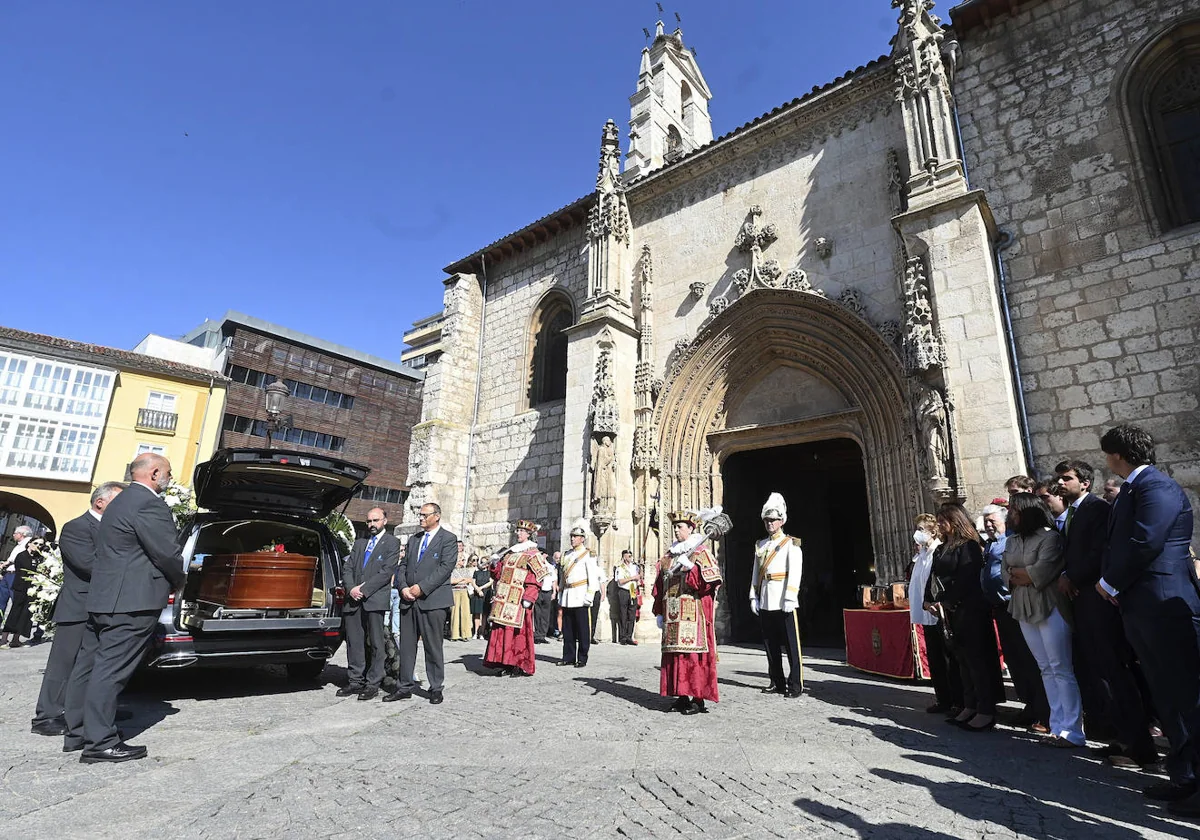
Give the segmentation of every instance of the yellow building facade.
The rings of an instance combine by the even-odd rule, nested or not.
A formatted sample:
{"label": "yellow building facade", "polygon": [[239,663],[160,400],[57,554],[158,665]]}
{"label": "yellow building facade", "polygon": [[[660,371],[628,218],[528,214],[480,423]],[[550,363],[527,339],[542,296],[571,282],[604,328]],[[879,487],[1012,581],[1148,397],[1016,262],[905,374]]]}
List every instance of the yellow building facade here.
{"label": "yellow building facade", "polygon": [[[170,459],[175,479],[190,486],[195,466],[208,458],[218,445],[228,381],[220,372],[149,355],[0,328],[0,514],[28,515],[58,533],[64,523],[86,511],[92,490],[102,482],[125,479],[129,463],[141,452],[154,451]],[[7,537],[18,517],[9,515],[2,526]]]}

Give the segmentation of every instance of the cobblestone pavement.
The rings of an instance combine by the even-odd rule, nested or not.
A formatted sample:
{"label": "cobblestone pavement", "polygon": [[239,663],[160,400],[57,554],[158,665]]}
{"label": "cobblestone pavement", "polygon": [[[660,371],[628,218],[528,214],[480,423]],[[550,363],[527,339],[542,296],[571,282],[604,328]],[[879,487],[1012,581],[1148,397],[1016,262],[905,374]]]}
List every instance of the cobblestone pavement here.
{"label": "cobblestone pavement", "polygon": [[687,717],[662,712],[655,648],[598,645],[586,669],[548,667],[559,652],[557,642],[539,646],[539,671],[532,679],[496,678],[480,674],[483,642],[448,643],[446,703],[434,707],[421,698],[390,704],[334,698],[345,658],[326,668],[323,684],[297,687],[275,669],[165,673],[139,679],[124,699],[135,717],[123,725],[130,740],[148,746],[150,759],[113,766],[88,766],[61,752],[59,739],[29,735],[28,725],[48,644],[0,653],[0,769],[0,836],[28,838],[105,837],[448,837],[846,837],[915,838],[1041,837],[1072,838],[1200,837],[1200,826],[1171,822],[1163,807],[1146,802],[1136,791],[1149,780],[1137,772],[1112,769],[1082,755],[1040,748],[1018,729],[967,734],[922,711],[931,698],[928,688],[863,676],[840,663],[837,651],[808,651],[805,699],[761,695],[766,661],[758,649],[735,647],[721,649],[721,695],[710,714]]}

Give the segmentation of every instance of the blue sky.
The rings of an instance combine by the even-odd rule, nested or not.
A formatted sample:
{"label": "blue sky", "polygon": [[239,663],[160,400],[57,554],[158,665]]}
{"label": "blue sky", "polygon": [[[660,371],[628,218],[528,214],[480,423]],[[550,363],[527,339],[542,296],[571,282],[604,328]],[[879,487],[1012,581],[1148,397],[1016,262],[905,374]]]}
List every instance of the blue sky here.
{"label": "blue sky", "polygon": [[[405,328],[441,307],[442,267],[592,189],[602,124],[613,117],[625,132],[644,35],[659,15],[654,2],[533,0],[326,0],[65,1],[7,0],[0,7],[0,72],[5,129],[0,133],[0,285],[5,291],[2,324],[97,343],[130,348],[147,332],[176,336],[230,308],[387,358],[398,358]],[[663,3],[669,31],[676,11],[714,95],[711,111],[716,136],[887,51],[897,14],[888,0],[681,0]]]}

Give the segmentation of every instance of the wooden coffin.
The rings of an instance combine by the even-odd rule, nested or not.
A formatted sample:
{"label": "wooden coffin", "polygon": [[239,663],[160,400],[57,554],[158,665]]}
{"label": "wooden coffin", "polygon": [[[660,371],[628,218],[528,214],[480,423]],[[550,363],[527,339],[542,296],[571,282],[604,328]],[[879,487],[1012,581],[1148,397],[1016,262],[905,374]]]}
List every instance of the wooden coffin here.
{"label": "wooden coffin", "polygon": [[225,555],[212,555],[205,558],[200,573],[200,583],[197,600],[231,609],[299,609],[311,606],[314,578],[318,560],[314,557],[296,554],[264,552],[260,553]]}

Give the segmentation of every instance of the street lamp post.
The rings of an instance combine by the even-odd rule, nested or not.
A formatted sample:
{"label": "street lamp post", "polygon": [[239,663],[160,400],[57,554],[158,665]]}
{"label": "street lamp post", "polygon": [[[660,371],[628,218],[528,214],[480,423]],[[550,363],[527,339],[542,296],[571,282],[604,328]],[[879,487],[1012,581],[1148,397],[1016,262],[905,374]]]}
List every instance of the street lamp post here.
{"label": "street lamp post", "polygon": [[267,436],[267,449],[272,448],[272,434],[286,428],[290,419],[282,417],[282,412],[286,401],[290,396],[290,392],[287,386],[280,380],[276,380],[265,387],[265,409],[268,415],[266,426]]}

